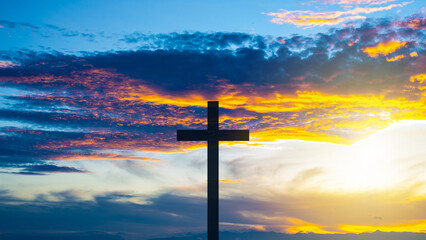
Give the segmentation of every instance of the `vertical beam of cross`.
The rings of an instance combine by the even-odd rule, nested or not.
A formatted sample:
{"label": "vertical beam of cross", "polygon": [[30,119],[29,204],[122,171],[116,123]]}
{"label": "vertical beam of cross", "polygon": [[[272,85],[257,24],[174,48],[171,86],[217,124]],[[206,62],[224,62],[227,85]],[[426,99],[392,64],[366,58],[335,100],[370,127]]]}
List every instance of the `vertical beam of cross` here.
{"label": "vertical beam of cross", "polygon": [[177,130],[177,141],[207,141],[208,147],[207,155],[208,165],[207,163],[208,171],[208,222],[207,220],[208,228],[208,240],[219,240],[219,141],[249,141],[249,130],[219,130],[219,105],[218,101],[208,101],[208,121],[207,130]]}
{"label": "vertical beam of cross", "polygon": [[208,125],[207,129],[208,133],[207,149],[208,153],[207,162],[208,196],[208,216],[208,240],[215,239],[219,239],[219,173],[219,145],[218,147],[219,141],[218,137],[219,125],[219,111],[218,102],[208,102],[208,106],[207,115]]}

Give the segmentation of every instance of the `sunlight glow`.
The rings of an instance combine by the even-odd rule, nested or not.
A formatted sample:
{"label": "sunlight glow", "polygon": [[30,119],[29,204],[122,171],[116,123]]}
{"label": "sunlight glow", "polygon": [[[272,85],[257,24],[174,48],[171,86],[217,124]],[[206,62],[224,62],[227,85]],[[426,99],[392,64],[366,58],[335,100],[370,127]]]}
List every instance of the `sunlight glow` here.
{"label": "sunlight glow", "polygon": [[389,151],[389,147],[393,139],[385,139],[376,134],[366,139],[360,141],[348,147],[348,152],[345,154],[348,159],[342,162],[344,164],[337,164],[336,172],[341,186],[342,186],[346,189],[361,190],[361,189],[378,188],[386,187],[392,185],[392,176],[397,173],[395,167],[392,163],[393,157]]}

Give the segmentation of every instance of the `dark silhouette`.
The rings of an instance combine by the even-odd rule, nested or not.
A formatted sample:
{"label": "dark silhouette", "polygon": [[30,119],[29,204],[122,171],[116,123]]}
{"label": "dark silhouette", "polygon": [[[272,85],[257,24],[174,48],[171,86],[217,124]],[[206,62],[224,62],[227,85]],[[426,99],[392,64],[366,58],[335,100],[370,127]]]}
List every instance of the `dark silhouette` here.
{"label": "dark silhouette", "polygon": [[208,101],[208,126],[207,130],[177,130],[177,141],[207,141],[208,145],[208,222],[208,240],[215,240],[219,239],[219,169],[218,165],[219,155],[218,147],[219,141],[249,141],[249,130],[219,130],[219,105],[218,101]]}
{"label": "dark silhouette", "polygon": [[110,233],[91,231],[93,232],[71,232],[73,231],[67,232],[62,233],[50,233],[30,232],[26,232],[18,233],[20,232],[8,233],[0,233],[0,239],[3,240],[125,240],[124,238],[116,234],[108,234]]}
{"label": "dark silhouette", "polygon": [[[352,233],[342,234],[325,234],[305,233],[287,234],[285,233],[269,232],[249,231],[233,232],[225,231],[220,233],[220,237],[224,240],[422,240],[426,239],[426,233],[397,232],[383,232],[377,231],[372,233],[350,234]],[[153,238],[149,240],[206,240],[206,234],[195,234],[189,233],[182,236],[178,236],[162,238]]]}

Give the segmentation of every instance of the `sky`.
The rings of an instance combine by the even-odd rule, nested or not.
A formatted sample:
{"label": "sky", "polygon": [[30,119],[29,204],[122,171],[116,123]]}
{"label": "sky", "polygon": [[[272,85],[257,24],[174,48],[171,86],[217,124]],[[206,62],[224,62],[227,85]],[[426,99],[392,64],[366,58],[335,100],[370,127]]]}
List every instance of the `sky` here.
{"label": "sky", "polygon": [[375,231],[426,234],[426,151],[424,147],[426,139],[426,62],[425,8],[421,1],[377,0],[253,1],[18,1],[2,1],[0,12],[0,217],[0,234],[34,233],[63,234],[101,234],[128,240],[170,236],[187,232],[202,233],[206,231],[206,144],[202,142],[176,142],[176,129],[206,129],[207,100],[219,100],[220,129],[250,129],[250,142],[221,142],[220,147],[220,229],[230,231],[251,230],[292,234],[300,233],[329,234],[363,234]]}

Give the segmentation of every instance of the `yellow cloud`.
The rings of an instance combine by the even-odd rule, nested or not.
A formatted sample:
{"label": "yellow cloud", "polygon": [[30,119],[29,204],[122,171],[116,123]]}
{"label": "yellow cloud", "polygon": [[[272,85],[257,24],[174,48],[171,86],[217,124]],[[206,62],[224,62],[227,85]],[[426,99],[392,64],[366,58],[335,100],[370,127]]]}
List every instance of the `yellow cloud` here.
{"label": "yellow cloud", "polygon": [[286,218],[286,220],[295,226],[289,227],[286,230],[287,232],[292,233],[300,233],[298,232],[305,233],[309,233],[326,234],[341,233],[339,232],[335,232],[324,230],[325,226],[323,226],[311,223],[295,218]]}
{"label": "yellow cloud", "polygon": [[236,183],[245,182],[245,180],[243,179],[228,179],[224,180],[219,180],[219,182],[224,183]]}
{"label": "yellow cloud", "polygon": [[412,82],[416,82],[417,81],[421,84],[425,82],[426,80],[426,74],[417,74],[419,75],[414,75],[410,77],[410,81]]}
{"label": "yellow cloud", "polygon": [[319,132],[311,131],[306,128],[300,127],[282,127],[277,129],[267,129],[257,132],[250,133],[252,137],[256,140],[254,141],[265,142],[270,142],[278,140],[291,139],[295,139],[307,141],[311,141],[326,142],[342,144],[349,144],[353,142],[337,135],[328,134],[324,132]]}
{"label": "yellow cloud", "polygon": [[[230,84],[217,97],[221,103],[221,107],[232,109],[240,108],[263,114],[274,113],[287,113],[292,114],[285,118],[266,116],[259,121],[267,123],[268,127],[252,131],[251,137],[257,141],[272,141],[282,139],[295,139],[313,141],[320,141],[344,144],[350,144],[360,138],[354,138],[349,139],[335,132],[336,129],[347,129],[353,132],[364,132],[360,139],[379,129],[385,128],[394,121],[408,119],[426,119],[426,108],[425,99],[416,100],[403,98],[387,98],[383,95],[333,95],[317,92],[297,91],[295,95],[284,95],[277,93],[267,96],[260,96],[251,94],[241,97],[244,93],[229,89],[236,89],[235,85]],[[131,94],[121,90],[122,95],[128,94],[133,96],[120,99],[124,101],[150,102],[157,105],[166,104],[178,106],[201,106],[205,107],[207,99],[199,95],[188,95],[178,98],[158,93],[153,90],[142,90],[138,92],[133,88]],[[219,121],[227,127],[237,124],[245,124],[257,118],[253,116],[235,117],[222,115]],[[178,122],[182,124],[188,124],[192,122],[204,123],[206,119],[198,119],[188,118],[182,119],[164,118],[164,125],[169,125]],[[410,81],[422,83],[426,78],[425,74],[411,76]],[[405,43],[396,43],[401,46]],[[389,50],[377,50],[384,52]]]}
{"label": "yellow cloud", "polygon": [[414,220],[410,222],[391,226],[379,226],[357,225],[342,225],[338,228],[341,230],[350,233],[356,233],[373,232],[377,231],[388,232],[411,232],[426,233],[426,220],[424,219],[422,220]]}
{"label": "yellow cloud", "polygon": [[403,47],[405,47],[407,42],[391,41],[386,41],[388,42],[383,42],[371,47],[367,47],[363,49],[363,52],[367,54],[371,57],[377,57],[380,55],[386,56],[387,55],[394,52]]}
{"label": "yellow cloud", "polygon": [[404,58],[406,56],[402,54],[400,55],[398,55],[392,58],[386,58],[387,62],[399,61],[400,60]]}

